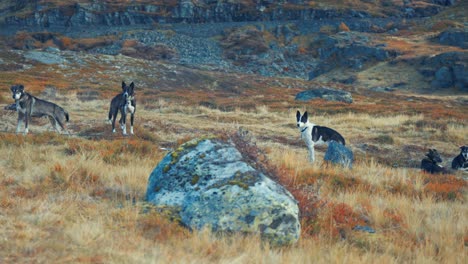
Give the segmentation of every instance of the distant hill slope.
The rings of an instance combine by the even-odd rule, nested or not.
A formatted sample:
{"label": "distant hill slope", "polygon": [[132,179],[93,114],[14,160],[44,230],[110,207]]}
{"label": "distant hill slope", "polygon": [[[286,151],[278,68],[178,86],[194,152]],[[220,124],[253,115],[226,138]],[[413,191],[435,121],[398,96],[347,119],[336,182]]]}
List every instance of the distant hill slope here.
{"label": "distant hill slope", "polygon": [[466,1],[438,0],[410,1],[389,0],[271,1],[215,1],[211,0],[159,1],[133,0],[103,1],[47,0],[25,1],[4,0],[0,4],[0,32],[7,47],[24,50],[39,49],[54,47],[58,49],[110,55],[122,55],[153,61],[161,61],[209,71],[236,72],[275,77],[289,77],[331,83],[335,86],[343,84],[377,91],[408,90],[430,92],[448,92],[452,88],[464,92],[468,91],[468,67],[466,59],[468,10]]}

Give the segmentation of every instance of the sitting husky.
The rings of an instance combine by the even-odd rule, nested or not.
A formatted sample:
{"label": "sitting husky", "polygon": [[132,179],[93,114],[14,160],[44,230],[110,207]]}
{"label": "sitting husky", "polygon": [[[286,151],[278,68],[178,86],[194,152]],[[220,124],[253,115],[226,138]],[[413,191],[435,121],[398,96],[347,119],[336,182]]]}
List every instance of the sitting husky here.
{"label": "sitting husky", "polygon": [[459,155],[454,158],[452,162],[452,169],[468,171],[468,146],[461,146],[460,149],[461,150]]}
{"label": "sitting husky", "polygon": [[299,110],[296,115],[297,122],[297,126],[301,133],[301,137],[307,145],[309,152],[309,160],[312,164],[314,162],[315,158],[314,148],[315,144],[327,144],[331,141],[335,141],[340,144],[345,145],[345,139],[336,131],[330,128],[323,126],[319,126],[309,122],[307,110],[302,116]]}
{"label": "sitting husky", "polygon": [[[11,88],[12,96],[15,101],[15,108],[18,113],[18,120],[17,124],[16,133],[19,133],[21,124],[24,122],[25,126],[24,134],[27,134],[29,131],[29,122],[32,117],[42,117],[47,116],[49,119],[53,127],[60,133],[59,125],[63,131],[66,131],[66,124],[69,120],[69,114],[61,107],[53,103],[35,97],[28,93],[24,91],[24,85],[12,85]],[[10,106],[12,110],[14,108]]]}
{"label": "sitting husky", "polygon": [[428,153],[427,153],[425,158],[421,161],[421,169],[426,172],[428,172],[432,174],[448,173],[444,167],[438,164],[436,164],[442,162],[442,160],[437,150],[435,149],[429,149]]}
{"label": "sitting husky", "polygon": [[122,129],[123,135],[127,135],[126,128],[126,114],[130,113],[131,117],[130,121],[131,121],[130,133],[133,134],[134,115],[136,110],[136,105],[134,89],[134,85],[133,81],[128,87],[123,81],[122,84],[122,93],[118,94],[112,99],[108,116],[109,123],[110,121],[112,125],[112,132],[114,133],[116,132],[115,127],[115,122],[117,115],[120,109],[121,117],[119,123]]}

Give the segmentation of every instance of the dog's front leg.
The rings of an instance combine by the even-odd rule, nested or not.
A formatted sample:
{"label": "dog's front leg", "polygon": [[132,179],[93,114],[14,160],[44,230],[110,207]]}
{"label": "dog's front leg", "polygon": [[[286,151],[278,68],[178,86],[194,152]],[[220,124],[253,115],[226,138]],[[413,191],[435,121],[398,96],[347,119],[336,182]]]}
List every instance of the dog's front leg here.
{"label": "dog's front leg", "polygon": [[133,129],[134,119],[134,115],[132,112],[130,119],[131,123],[130,132],[133,136],[134,133]]}
{"label": "dog's front leg", "polygon": [[309,155],[309,159],[310,163],[314,163],[315,159],[315,155],[314,144],[310,144],[312,145],[308,145]]}
{"label": "dog's front leg", "polygon": [[24,121],[25,119],[25,126],[24,135],[28,134],[29,130],[29,126],[28,128],[30,117],[30,113],[26,113],[25,116]]}
{"label": "dog's front leg", "polygon": [[17,134],[20,133],[20,128],[21,126],[24,122],[24,118],[25,118],[24,114],[23,114],[19,112],[18,114],[18,118],[17,123],[16,132]]}
{"label": "dog's front leg", "polygon": [[120,123],[123,135],[127,135],[126,128],[126,112],[124,108],[122,108],[121,111],[121,118],[119,122]]}

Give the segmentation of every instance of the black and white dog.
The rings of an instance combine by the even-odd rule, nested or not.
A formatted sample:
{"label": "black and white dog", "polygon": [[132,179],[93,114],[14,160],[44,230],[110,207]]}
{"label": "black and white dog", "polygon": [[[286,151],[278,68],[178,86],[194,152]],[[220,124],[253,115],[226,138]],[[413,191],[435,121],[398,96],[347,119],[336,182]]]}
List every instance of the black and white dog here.
{"label": "black and white dog", "polygon": [[459,170],[468,171],[468,146],[461,146],[460,149],[461,150],[459,155],[454,158],[452,162],[452,169]]}
{"label": "black and white dog", "polygon": [[126,114],[130,113],[131,117],[130,121],[131,121],[130,133],[134,134],[133,128],[134,122],[134,116],[136,109],[136,105],[134,88],[134,84],[133,82],[128,86],[122,81],[122,93],[119,94],[112,99],[108,116],[108,120],[112,123],[112,132],[114,133],[116,132],[115,127],[115,122],[117,115],[120,109],[121,117],[119,123],[122,129],[123,135],[127,135],[126,128]]}
{"label": "black and white dog", "polygon": [[[10,89],[12,93],[12,96],[15,101],[15,108],[18,113],[18,120],[17,124],[16,133],[19,133],[21,124],[24,122],[25,126],[24,134],[27,134],[29,131],[29,123],[32,117],[43,117],[47,116],[53,127],[60,133],[59,126],[64,131],[68,132],[66,129],[66,124],[69,120],[69,116],[68,112],[61,107],[55,104],[38,98],[24,91],[24,85],[13,85]],[[10,108],[13,109],[13,108],[10,104]]]}
{"label": "black and white dog", "polygon": [[445,174],[449,172],[442,166],[438,164],[436,164],[442,162],[440,155],[436,149],[429,149],[428,153],[427,153],[425,158],[421,160],[421,169],[426,172],[433,174]]}
{"label": "black and white dog", "polygon": [[330,128],[323,126],[319,126],[309,122],[308,114],[306,110],[302,116],[299,110],[296,115],[297,122],[297,126],[301,133],[301,137],[305,142],[308,148],[309,154],[309,160],[312,164],[315,159],[315,155],[314,146],[321,144],[327,144],[331,141],[335,141],[340,144],[345,145],[345,139],[336,131]]}

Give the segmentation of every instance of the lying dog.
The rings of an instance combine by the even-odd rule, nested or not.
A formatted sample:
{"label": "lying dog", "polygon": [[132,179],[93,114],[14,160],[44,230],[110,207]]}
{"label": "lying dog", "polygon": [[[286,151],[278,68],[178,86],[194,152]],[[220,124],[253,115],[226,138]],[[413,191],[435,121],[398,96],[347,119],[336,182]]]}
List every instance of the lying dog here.
{"label": "lying dog", "polygon": [[108,117],[109,122],[111,122],[112,126],[112,132],[114,133],[116,132],[115,127],[115,122],[117,115],[120,109],[121,117],[119,123],[122,129],[123,135],[127,135],[126,128],[126,114],[130,113],[131,117],[130,122],[131,120],[130,133],[134,134],[133,128],[134,120],[134,116],[136,109],[136,105],[134,89],[134,85],[133,81],[128,87],[123,81],[122,83],[122,93],[121,93],[114,97],[111,101]]}
{"label": "lying dog", "polygon": [[454,158],[452,162],[452,169],[468,171],[468,146],[461,146],[460,149],[461,150],[459,155]]}
{"label": "lying dog", "polygon": [[297,126],[301,133],[301,137],[307,145],[309,152],[309,160],[312,164],[315,159],[315,155],[314,146],[317,144],[327,144],[331,141],[335,141],[340,144],[345,145],[345,139],[336,131],[330,128],[323,126],[319,126],[309,122],[307,110],[302,116],[299,110],[296,115],[297,122]]}
{"label": "lying dog", "polygon": [[61,107],[53,103],[35,97],[28,93],[24,91],[24,85],[13,85],[10,89],[12,93],[12,96],[15,101],[16,110],[18,113],[18,120],[17,124],[16,133],[19,133],[21,124],[24,122],[25,128],[23,133],[26,134],[29,132],[29,123],[32,117],[42,117],[47,116],[49,119],[53,127],[60,133],[59,126],[64,131],[66,131],[66,124],[69,120],[69,114]]}
{"label": "lying dog", "polygon": [[427,153],[425,158],[421,161],[421,169],[426,172],[433,174],[444,174],[449,172],[442,166],[438,164],[436,164],[442,162],[440,155],[436,149],[429,149],[428,153]]}

